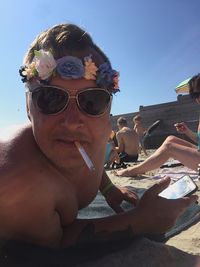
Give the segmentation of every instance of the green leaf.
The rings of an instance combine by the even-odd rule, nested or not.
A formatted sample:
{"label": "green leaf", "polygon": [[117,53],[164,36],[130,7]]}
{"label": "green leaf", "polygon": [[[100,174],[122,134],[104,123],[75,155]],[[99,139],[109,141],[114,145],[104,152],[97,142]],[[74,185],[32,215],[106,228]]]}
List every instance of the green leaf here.
{"label": "green leaf", "polygon": [[41,52],[37,50],[34,50],[34,55],[38,57],[42,56],[41,55]]}

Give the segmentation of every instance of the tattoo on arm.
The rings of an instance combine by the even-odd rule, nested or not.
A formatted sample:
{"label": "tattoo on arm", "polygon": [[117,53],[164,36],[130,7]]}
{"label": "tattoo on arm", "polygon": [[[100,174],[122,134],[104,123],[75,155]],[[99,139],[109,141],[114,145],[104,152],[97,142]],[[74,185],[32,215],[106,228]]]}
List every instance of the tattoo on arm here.
{"label": "tattoo on arm", "polygon": [[77,245],[81,245],[89,243],[104,243],[110,241],[119,241],[128,240],[132,239],[134,235],[131,226],[128,226],[127,229],[119,231],[110,232],[106,231],[95,233],[95,227],[93,223],[88,223],[84,228],[80,234],[77,241]]}

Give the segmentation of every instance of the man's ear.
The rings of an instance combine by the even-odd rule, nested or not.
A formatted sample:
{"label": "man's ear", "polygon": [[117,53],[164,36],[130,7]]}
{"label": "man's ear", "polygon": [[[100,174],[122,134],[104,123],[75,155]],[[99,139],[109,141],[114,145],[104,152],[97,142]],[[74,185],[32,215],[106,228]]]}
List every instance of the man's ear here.
{"label": "man's ear", "polygon": [[31,121],[30,113],[29,102],[29,95],[27,91],[26,93],[26,107],[28,119]]}

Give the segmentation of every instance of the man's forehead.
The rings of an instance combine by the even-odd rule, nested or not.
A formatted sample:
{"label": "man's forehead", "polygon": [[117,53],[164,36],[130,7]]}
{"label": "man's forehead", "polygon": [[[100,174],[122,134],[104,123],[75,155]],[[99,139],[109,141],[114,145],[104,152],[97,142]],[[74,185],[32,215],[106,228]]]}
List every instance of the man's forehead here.
{"label": "man's forehead", "polygon": [[47,86],[49,86],[61,88],[65,90],[66,89],[69,91],[73,92],[80,91],[84,89],[91,88],[97,88],[96,82],[92,80],[78,79],[71,79],[67,80],[63,79],[58,75],[54,75],[50,81],[49,79],[49,82],[45,84],[38,83],[37,80],[35,81],[28,82],[26,85],[27,89],[32,92],[36,89],[40,87],[41,88]]}

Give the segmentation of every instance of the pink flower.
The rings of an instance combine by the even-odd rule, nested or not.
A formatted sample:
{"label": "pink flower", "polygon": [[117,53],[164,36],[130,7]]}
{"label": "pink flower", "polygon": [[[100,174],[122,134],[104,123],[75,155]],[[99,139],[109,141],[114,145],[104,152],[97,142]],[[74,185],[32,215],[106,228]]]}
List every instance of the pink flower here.
{"label": "pink flower", "polygon": [[114,85],[114,89],[119,89],[119,73],[117,73],[117,74],[113,79]]}

